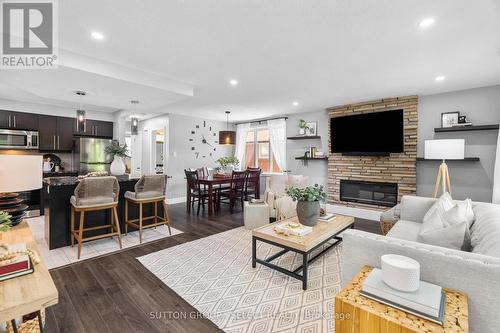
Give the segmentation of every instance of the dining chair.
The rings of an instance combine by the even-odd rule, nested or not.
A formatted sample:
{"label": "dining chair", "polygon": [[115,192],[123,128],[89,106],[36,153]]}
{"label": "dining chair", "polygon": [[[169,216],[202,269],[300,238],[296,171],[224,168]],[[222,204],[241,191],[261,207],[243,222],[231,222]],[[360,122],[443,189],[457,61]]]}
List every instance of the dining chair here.
{"label": "dining chair", "polygon": [[230,212],[233,213],[235,203],[238,199],[241,203],[242,211],[244,206],[245,191],[245,187],[247,176],[247,170],[243,171],[233,171],[231,176],[231,180],[229,188],[220,190],[217,195],[218,206],[221,203],[230,204]]}
{"label": "dining chair", "polygon": [[[70,229],[70,234],[71,246],[73,246],[76,239],[78,245],[77,256],[80,260],[82,242],[110,237],[118,236],[119,247],[122,248],[121,235],[118,215],[117,210],[118,203],[119,185],[117,178],[113,176],[107,176],[105,177],[90,177],[80,180],[74,191],[74,195],[70,199],[71,206]],[[111,210],[111,224],[100,225],[85,228],[85,213],[101,210]],[[110,232],[102,234],[85,237],[84,234],[86,232],[110,228]],[[77,231],[75,228],[75,213],[80,213]]]}
{"label": "dining chair", "polygon": [[208,191],[202,188],[198,180],[198,171],[194,171],[186,169],[185,172],[187,183],[187,211],[190,212],[192,207],[194,209],[194,203],[198,201],[197,215],[199,215],[200,207],[204,207],[202,208],[205,209],[205,200],[208,199]]}
{"label": "dining chair", "polygon": [[260,199],[260,181],[261,169],[259,168],[247,168],[247,177],[245,185],[245,200],[248,201],[249,197],[249,196],[253,196],[253,198],[258,199]]}
{"label": "dining chair", "polygon": [[[141,244],[142,242],[142,235],[143,229],[163,225],[167,226],[170,235],[171,235],[171,231],[165,199],[166,181],[167,176],[163,174],[159,174],[157,175],[143,175],[137,182],[134,187],[134,192],[130,191],[125,191],[125,234],[127,234],[129,226],[139,230],[139,238]],[[137,219],[129,219],[129,204],[139,205],[139,214]],[[144,217],[143,214],[143,204],[153,204],[153,214],[155,215]],[[163,210],[163,216],[158,216],[158,203],[160,203]],[[149,220],[153,220],[153,222],[145,225],[143,222]]]}

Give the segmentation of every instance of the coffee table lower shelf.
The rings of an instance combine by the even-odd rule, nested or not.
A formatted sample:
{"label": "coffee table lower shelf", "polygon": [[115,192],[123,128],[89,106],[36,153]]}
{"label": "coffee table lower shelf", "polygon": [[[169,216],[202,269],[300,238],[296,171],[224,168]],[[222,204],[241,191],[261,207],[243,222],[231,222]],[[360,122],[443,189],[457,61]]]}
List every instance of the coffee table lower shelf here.
{"label": "coffee table lower shelf", "polygon": [[[307,291],[308,266],[331,249],[339,244],[343,239],[337,235],[343,231],[352,227],[354,225],[349,225],[349,226],[314,246],[314,247],[307,251],[302,251],[277,242],[275,242],[256,236],[252,236],[252,267],[255,268],[257,263],[261,264],[275,270],[299,280],[302,281],[302,289]],[[289,252],[290,251],[294,252],[302,256],[302,265],[292,271],[276,265],[271,262]],[[257,258],[257,241],[260,241],[283,249],[265,259],[261,259]],[[311,258],[308,258],[310,253],[311,253],[319,247],[327,243],[335,239],[334,243],[330,244],[317,254]],[[302,274],[298,273],[302,272]]]}

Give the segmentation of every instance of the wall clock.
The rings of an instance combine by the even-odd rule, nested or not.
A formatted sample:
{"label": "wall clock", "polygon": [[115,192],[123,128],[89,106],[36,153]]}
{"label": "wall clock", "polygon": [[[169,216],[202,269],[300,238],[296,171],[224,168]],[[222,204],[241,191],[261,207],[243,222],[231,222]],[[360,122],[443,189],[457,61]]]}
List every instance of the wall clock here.
{"label": "wall clock", "polygon": [[191,144],[191,150],[195,155],[196,158],[202,158],[211,157],[216,150],[216,145],[218,142],[216,139],[217,135],[216,131],[212,129],[212,126],[209,126],[206,121],[203,121],[202,125],[196,125],[195,129],[191,130],[190,135],[189,141]]}

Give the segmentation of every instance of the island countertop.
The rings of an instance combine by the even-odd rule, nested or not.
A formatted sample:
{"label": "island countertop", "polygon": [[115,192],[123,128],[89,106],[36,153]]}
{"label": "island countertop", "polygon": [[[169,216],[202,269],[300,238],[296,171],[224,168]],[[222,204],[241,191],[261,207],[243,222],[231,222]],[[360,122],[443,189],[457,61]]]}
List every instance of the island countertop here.
{"label": "island countertop", "polygon": [[[44,179],[42,193],[42,197],[44,208],[45,230],[45,238],[49,246],[49,250],[70,245],[70,200],[79,181],[78,177],[50,177]],[[125,230],[124,219],[124,207],[125,200],[124,195],[126,191],[134,191],[134,187],[138,179],[131,179],[128,175],[117,177],[119,182],[120,189],[118,199],[118,217],[122,234]],[[85,227],[89,227],[107,224],[111,221],[111,215],[109,210],[87,212],[85,215]],[[134,205],[129,205],[129,216],[132,218],[138,218],[138,208]],[[145,216],[152,215],[153,208],[145,204],[143,214]],[[88,235],[92,235],[105,232],[105,229],[90,231]],[[76,215],[74,220],[78,221],[78,215]],[[163,213],[161,209],[159,213]]]}

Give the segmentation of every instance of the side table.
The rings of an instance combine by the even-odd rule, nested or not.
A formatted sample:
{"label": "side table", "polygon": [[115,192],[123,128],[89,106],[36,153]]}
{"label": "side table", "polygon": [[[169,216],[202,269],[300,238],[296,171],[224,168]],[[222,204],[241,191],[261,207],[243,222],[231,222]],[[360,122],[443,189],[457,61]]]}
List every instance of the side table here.
{"label": "side table", "polygon": [[467,296],[463,293],[444,288],[446,295],[446,303],[445,316],[443,326],[367,298],[360,295],[361,284],[371,271],[371,267],[365,266],[342,291],[338,293],[335,299],[335,333],[342,333],[366,332],[375,333],[381,332],[402,333],[422,333],[426,332],[441,333],[446,333],[450,332],[459,333],[464,333],[468,332],[468,303]]}
{"label": "side table", "polygon": [[248,201],[244,201],[244,224],[246,229],[251,230],[269,224],[270,220],[269,212],[269,208],[267,203],[252,204]]}

